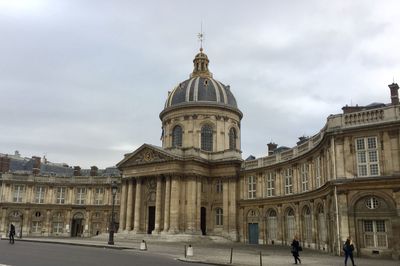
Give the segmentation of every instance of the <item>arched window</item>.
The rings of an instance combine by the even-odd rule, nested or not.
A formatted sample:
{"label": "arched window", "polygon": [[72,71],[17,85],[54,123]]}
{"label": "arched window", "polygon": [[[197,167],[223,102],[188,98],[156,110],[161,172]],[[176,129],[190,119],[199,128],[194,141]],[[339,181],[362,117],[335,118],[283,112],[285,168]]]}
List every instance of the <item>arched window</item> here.
{"label": "arched window", "polygon": [[267,212],[267,233],[268,243],[274,243],[277,238],[277,230],[278,226],[277,221],[277,214],[275,210],[272,209]]}
{"label": "arched window", "polygon": [[172,135],[172,147],[176,148],[177,147],[181,147],[182,145],[182,128],[178,125],[174,127]]}
{"label": "arched window", "polygon": [[296,229],[294,212],[292,208],[289,208],[286,213],[286,239],[287,243],[291,243],[292,240],[295,235]]}
{"label": "arched window", "polygon": [[213,131],[211,126],[209,125],[204,125],[201,129],[201,149],[207,151],[212,151],[213,149]]}
{"label": "arched window", "polygon": [[236,142],[237,136],[235,128],[232,127],[229,132],[229,149],[231,150],[235,150],[236,148]]}
{"label": "arched window", "polygon": [[216,211],[216,225],[218,226],[222,226],[223,224],[223,212],[222,208],[217,208]]}
{"label": "arched window", "polygon": [[312,230],[311,213],[310,209],[307,205],[303,210],[303,240],[309,243],[313,242],[312,241]]}
{"label": "arched window", "polygon": [[323,206],[320,204],[317,209],[318,215],[318,238],[320,245],[324,245],[326,241],[326,226],[324,210]]}

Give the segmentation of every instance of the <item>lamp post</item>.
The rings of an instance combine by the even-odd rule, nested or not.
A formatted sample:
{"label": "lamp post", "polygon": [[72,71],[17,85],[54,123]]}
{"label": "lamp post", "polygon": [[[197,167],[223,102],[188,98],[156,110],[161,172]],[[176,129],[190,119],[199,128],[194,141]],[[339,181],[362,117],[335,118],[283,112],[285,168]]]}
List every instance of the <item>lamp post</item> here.
{"label": "lamp post", "polygon": [[111,222],[109,228],[109,237],[108,244],[110,245],[114,245],[114,233],[115,229],[114,212],[115,198],[117,191],[118,187],[116,182],[114,180],[111,184],[112,200],[112,207],[111,218]]}

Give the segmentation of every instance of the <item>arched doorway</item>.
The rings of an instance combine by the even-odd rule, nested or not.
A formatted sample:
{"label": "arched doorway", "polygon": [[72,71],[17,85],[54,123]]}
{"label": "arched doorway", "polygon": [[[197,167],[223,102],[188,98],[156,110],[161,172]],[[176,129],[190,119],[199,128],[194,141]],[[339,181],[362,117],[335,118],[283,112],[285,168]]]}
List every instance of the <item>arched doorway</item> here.
{"label": "arched doorway", "polygon": [[254,210],[250,210],[247,216],[248,226],[249,244],[259,244],[259,215],[258,211]]}
{"label": "arched doorway", "polygon": [[80,211],[73,216],[71,228],[71,237],[79,237],[83,235],[84,221],[83,223],[84,217],[84,216]]}

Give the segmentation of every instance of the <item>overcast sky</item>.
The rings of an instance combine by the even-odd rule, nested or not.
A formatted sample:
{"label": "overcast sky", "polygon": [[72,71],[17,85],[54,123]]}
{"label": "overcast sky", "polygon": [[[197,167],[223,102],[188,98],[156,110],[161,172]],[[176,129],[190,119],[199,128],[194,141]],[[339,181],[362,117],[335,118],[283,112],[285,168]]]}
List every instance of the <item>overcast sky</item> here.
{"label": "overcast sky", "polygon": [[124,154],[133,151],[145,142],[160,146],[161,124],[159,119],[168,91],[180,82],[187,79],[193,68],[192,61],[199,48],[197,37],[202,20],[205,36],[204,46],[214,78],[230,86],[244,115],[241,128],[243,159],[253,154],[257,157],[266,155],[266,144],[271,141],[284,146],[294,147],[299,136],[316,134],[324,125],[329,114],[339,113],[345,104],[364,105],[374,102],[390,102],[389,84],[400,79],[400,1],[281,1],[189,1],[55,0],[0,0],[0,153],[13,153],[18,149],[23,156],[46,156],[51,162],[62,162],[87,168],[95,164],[101,168],[114,165],[122,159]]}

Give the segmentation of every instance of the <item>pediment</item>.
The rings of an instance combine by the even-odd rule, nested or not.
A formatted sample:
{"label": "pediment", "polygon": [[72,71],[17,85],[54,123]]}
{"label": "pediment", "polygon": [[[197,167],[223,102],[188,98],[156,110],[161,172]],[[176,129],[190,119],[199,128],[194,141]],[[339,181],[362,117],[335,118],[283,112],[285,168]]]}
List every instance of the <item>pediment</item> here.
{"label": "pediment", "polygon": [[162,148],[146,144],[144,144],[133,152],[124,156],[126,157],[120,162],[116,165],[119,169],[131,166],[148,164],[155,163],[160,163],[175,160],[175,156],[164,150]]}

